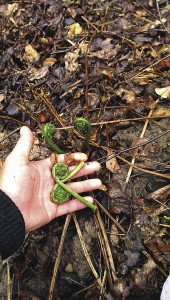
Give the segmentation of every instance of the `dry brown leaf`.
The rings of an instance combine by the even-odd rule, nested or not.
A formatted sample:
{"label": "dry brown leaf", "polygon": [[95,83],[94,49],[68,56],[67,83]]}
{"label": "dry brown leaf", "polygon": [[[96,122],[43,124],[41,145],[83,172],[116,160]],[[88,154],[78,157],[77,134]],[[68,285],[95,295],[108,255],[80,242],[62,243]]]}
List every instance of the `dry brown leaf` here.
{"label": "dry brown leaf", "polygon": [[81,54],[83,55],[88,54],[89,50],[89,44],[86,42],[82,41],[79,45],[79,47],[78,47],[80,51]]}
{"label": "dry brown leaf", "polygon": [[9,4],[7,5],[6,16],[10,16],[14,14],[18,9],[19,7],[18,3],[11,3],[13,4]]}
{"label": "dry brown leaf", "polygon": [[130,214],[131,212],[130,195],[129,196],[130,190],[126,190],[126,192],[124,191],[125,187],[125,183],[123,181],[119,180],[111,179],[107,184],[108,190],[107,192],[110,198],[109,204],[110,206],[110,211],[113,213],[119,214],[121,213]]}
{"label": "dry brown leaf", "polygon": [[137,147],[129,151],[130,155],[134,157],[140,158],[141,157],[149,157],[153,155],[155,156],[156,153],[159,153],[160,149],[160,145],[159,144],[155,142],[149,143],[145,145],[142,145],[148,142],[148,139],[146,138],[138,138],[140,139],[136,139],[132,144],[132,148],[135,147]]}
{"label": "dry brown leaf", "polygon": [[154,117],[160,117],[161,116],[170,117],[170,109],[163,108],[159,108],[153,112],[152,115]]}
{"label": "dry brown leaf", "polygon": [[[167,185],[149,194],[149,198],[152,199],[162,201],[166,200],[167,198],[170,194],[170,185]],[[169,177],[170,179],[170,175],[169,173]]]}
{"label": "dry brown leaf", "polygon": [[170,98],[170,86],[166,86],[168,87],[159,88],[155,88],[155,92],[160,96],[161,96],[161,98],[167,99],[165,98]]}
{"label": "dry brown leaf", "polygon": [[43,67],[42,68],[37,70],[36,69],[32,69],[34,70],[29,76],[30,81],[38,80],[44,77],[45,77],[48,72],[49,68],[49,65],[47,65]]}
{"label": "dry brown leaf", "polygon": [[55,63],[57,60],[55,58],[51,57],[48,58],[47,57],[43,63],[43,67],[49,65],[47,66],[52,66],[54,63],[55,65]]}
{"label": "dry brown leaf", "polygon": [[139,9],[138,9],[135,11],[138,16],[143,17],[147,15],[147,14],[146,10],[145,10],[141,8]]}
{"label": "dry brown leaf", "polygon": [[113,77],[113,76],[112,72],[110,72],[107,70],[102,70],[101,74],[102,74],[110,78],[111,80]]}
{"label": "dry brown leaf", "polygon": [[77,49],[73,52],[68,52],[65,56],[65,68],[70,72],[75,72],[77,70],[78,66],[77,58],[79,57],[79,50]]}
{"label": "dry brown leaf", "polygon": [[157,19],[151,26],[150,28],[153,29],[162,24],[163,23],[164,25],[167,21],[167,19],[165,18],[161,18],[161,21]]}
{"label": "dry brown leaf", "polygon": [[5,96],[4,94],[0,94],[0,102],[2,102],[4,100]]}
{"label": "dry brown leaf", "polygon": [[68,36],[70,38],[76,36],[74,35],[78,35],[82,33],[83,31],[83,30],[79,23],[73,23],[75,24],[71,24],[69,27],[69,30],[67,34],[67,38]]}
{"label": "dry brown leaf", "polygon": [[30,44],[26,46],[25,49],[25,56],[26,60],[31,61],[29,62],[38,61],[40,57],[40,54],[34,49],[32,45],[31,46]]}
{"label": "dry brown leaf", "polygon": [[113,158],[109,160],[106,162],[106,168],[113,173],[117,174],[120,173],[121,173],[121,169],[118,163],[116,158]]}
{"label": "dry brown leaf", "polygon": [[147,247],[154,253],[158,253],[157,254],[159,253],[170,254],[170,244],[169,244],[161,238],[159,237],[154,237],[147,243]]}
{"label": "dry brown leaf", "polygon": [[136,101],[136,97],[135,93],[131,90],[125,89],[126,88],[122,88],[117,91],[116,92],[117,95],[119,96],[128,103],[132,104],[133,103]]}
{"label": "dry brown leaf", "polygon": [[88,56],[91,57],[96,57],[102,59],[108,59],[112,57],[112,58],[115,57],[118,52],[120,48],[120,45],[119,44],[115,46],[114,49],[109,49],[111,48],[107,49],[101,50],[89,53]]}

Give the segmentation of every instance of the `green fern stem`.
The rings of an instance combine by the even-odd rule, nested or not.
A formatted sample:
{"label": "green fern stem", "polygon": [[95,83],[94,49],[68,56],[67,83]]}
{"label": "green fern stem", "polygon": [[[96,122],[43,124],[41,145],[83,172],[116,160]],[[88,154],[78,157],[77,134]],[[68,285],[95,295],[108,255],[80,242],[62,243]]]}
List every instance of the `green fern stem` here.
{"label": "green fern stem", "polygon": [[87,119],[83,118],[75,118],[74,123],[74,129],[81,133],[81,134],[85,134],[85,137],[83,145],[83,150],[87,150],[89,143],[91,135],[92,127],[91,129],[91,124]]}
{"label": "green fern stem", "polygon": [[53,138],[56,132],[56,130],[55,126],[51,123],[47,123],[43,126],[42,131],[42,135],[45,141],[48,145],[49,146],[55,151],[59,154],[63,154],[65,152],[62,150],[57,146],[53,140]]}
{"label": "green fern stem", "polygon": [[76,199],[83,203],[84,204],[88,207],[95,211],[97,207],[91,203],[89,202],[78,194],[73,190],[66,185],[59,179],[57,179],[57,184],[71,195]]}
{"label": "green fern stem", "polygon": [[58,163],[54,165],[52,171],[52,175],[56,183],[51,193],[51,200],[57,204],[63,204],[63,203],[68,201],[71,195],[78,200],[83,203],[90,208],[94,210],[96,209],[96,206],[90,203],[89,202],[74,191],[71,189],[66,185],[63,183],[67,181],[75,175],[81,170],[84,165],[84,162],[81,161],[74,169],[74,170],[69,173],[69,170],[67,165],[63,163]]}

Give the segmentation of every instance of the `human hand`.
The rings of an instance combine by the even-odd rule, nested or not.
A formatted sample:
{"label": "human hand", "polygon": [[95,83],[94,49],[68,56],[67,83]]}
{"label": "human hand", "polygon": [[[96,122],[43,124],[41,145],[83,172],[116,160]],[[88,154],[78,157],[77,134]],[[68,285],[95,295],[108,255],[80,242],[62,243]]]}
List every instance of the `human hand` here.
{"label": "human hand", "polygon": [[[46,159],[38,161],[29,161],[29,155],[34,143],[34,138],[32,133],[29,128],[24,126],[20,131],[20,137],[14,149],[8,156],[5,161],[2,172],[0,176],[0,189],[4,191],[13,201],[22,213],[25,223],[26,231],[30,231],[36,228],[38,228],[46,224],[56,217],[87,207],[75,199],[69,201],[59,205],[54,204],[50,199],[50,193],[55,184],[51,174],[51,171],[53,164],[50,157]],[[97,189],[101,186],[101,180],[97,179],[90,179],[82,181],[68,183],[69,187],[79,193],[86,192]],[[86,163],[82,169],[74,178],[94,173],[100,169],[100,164],[96,162]],[[75,161],[87,161],[87,156],[83,153],[74,153],[73,156]],[[63,153],[57,156],[58,162],[64,162],[65,157]],[[83,197],[92,203],[94,201],[90,196]]]}

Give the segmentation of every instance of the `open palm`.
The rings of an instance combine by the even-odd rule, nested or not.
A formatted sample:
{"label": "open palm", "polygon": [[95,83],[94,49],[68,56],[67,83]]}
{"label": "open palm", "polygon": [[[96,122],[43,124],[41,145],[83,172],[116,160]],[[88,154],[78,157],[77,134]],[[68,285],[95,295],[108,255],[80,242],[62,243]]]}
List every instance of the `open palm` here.
{"label": "open palm", "polygon": [[[26,230],[29,231],[42,226],[58,216],[84,208],[86,207],[76,199],[71,200],[63,204],[57,205],[50,201],[50,193],[55,183],[51,175],[52,162],[50,158],[38,161],[29,161],[28,158],[33,145],[34,139],[33,135],[29,128],[25,126],[21,128],[20,137],[15,147],[6,160],[0,178],[0,188],[10,197],[20,210],[24,218]],[[98,178],[81,181],[82,182],[73,182],[67,184],[78,193],[84,192],[96,189],[101,186],[101,182]],[[74,177],[78,177],[93,173],[101,168],[97,162],[86,163],[82,170]],[[86,161],[87,157],[84,153],[74,153],[74,159],[78,161]],[[58,155],[58,161],[63,162],[65,156],[61,154],[62,155]],[[90,197],[84,197],[91,202],[94,200]]]}

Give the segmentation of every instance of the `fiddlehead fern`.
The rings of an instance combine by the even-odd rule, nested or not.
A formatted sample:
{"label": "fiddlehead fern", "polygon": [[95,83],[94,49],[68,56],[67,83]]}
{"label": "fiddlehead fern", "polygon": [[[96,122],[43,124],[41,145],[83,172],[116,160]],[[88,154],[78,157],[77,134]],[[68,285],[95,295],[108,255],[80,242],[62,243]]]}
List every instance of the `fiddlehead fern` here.
{"label": "fiddlehead fern", "polygon": [[63,204],[63,203],[68,201],[70,198],[70,193],[64,189],[57,183],[54,187],[51,193],[51,200],[57,204]]}
{"label": "fiddlehead fern", "polygon": [[57,177],[61,180],[64,180],[69,174],[69,168],[67,164],[63,163],[57,163],[53,166],[52,171],[52,175],[55,181]]}
{"label": "fiddlehead fern", "polygon": [[83,150],[87,150],[91,134],[91,123],[87,120],[84,118],[75,118],[74,123],[74,129],[83,134],[85,134],[85,139],[83,145]]}
{"label": "fiddlehead fern", "polygon": [[65,152],[59,148],[53,141],[52,139],[56,132],[56,130],[55,126],[51,123],[47,123],[43,126],[42,131],[42,135],[46,143],[54,150],[58,153],[61,154]]}
{"label": "fiddlehead fern", "polygon": [[[75,168],[74,170],[69,173],[67,164],[62,163],[58,163],[53,166],[52,173],[53,177],[56,182],[56,184],[53,189],[51,193],[51,200],[57,204],[61,204],[69,200],[70,196],[71,195],[78,200],[83,203],[87,206],[94,210],[96,209],[96,206],[89,202],[74,191],[64,184],[64,182],[68,181],[69,179],[75,175],[80,171],[84,164],[84,162],[80,162]],[[64,175],[64,168],[66,172]]]}
{"label": "fiddlehead fern", "polygon": [[61,181],[58,179],[57,178],[57,182],[59,186],[65,190],[76,199],[83,203],[84,204],[88,207],[92,209],[92,210],[96,210],[97,207],[91,203],[89,202],[78,194],[73,190],[66,185]]}

